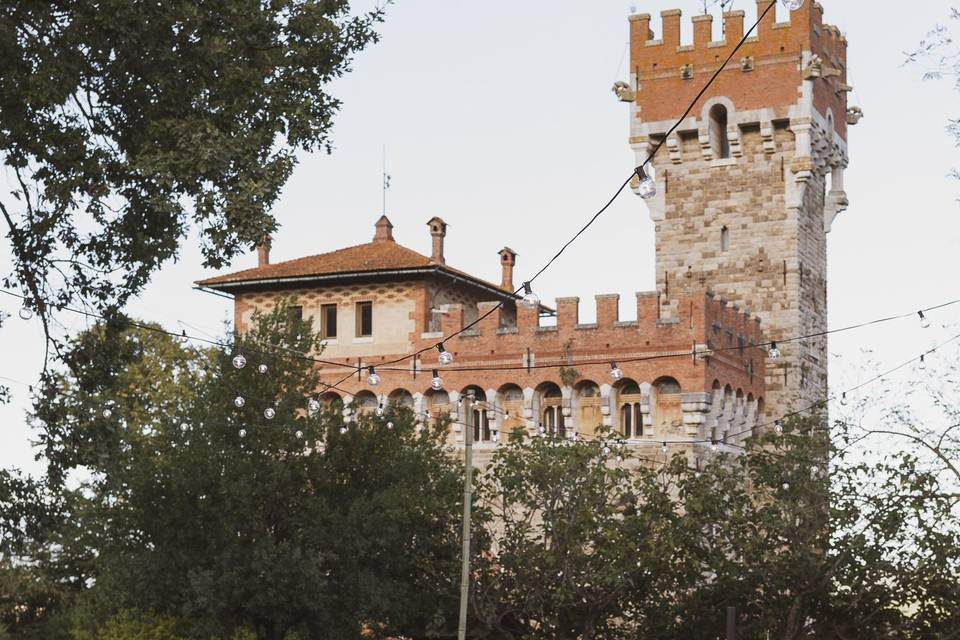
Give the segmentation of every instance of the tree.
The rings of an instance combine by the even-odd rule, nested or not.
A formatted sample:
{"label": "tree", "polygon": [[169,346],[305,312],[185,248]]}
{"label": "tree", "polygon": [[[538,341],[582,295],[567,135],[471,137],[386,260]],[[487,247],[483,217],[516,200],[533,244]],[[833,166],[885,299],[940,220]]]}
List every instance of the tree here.
{"label": "tree", "polygon": [[[955,36],[950,26],[943,24],[938,24],[934,29],[930,31],[915,50],[907,53],[906,57],[907,63],[921,66],[924,72],[923,77],[927,80],[941,80],[948,77],[953,78],[954,88],[960,90],[960,50],[955,45]],[[949,120],[947,130],[958,146],[960,146],[960,118]],[[950,21],[960,21],[960,11],[956,8],[950,8]],[[954,168],[951,173],[954,178],[960,179],[960,169]]]}
{"label": "tree", "polygon": [[[57,624],[53,611],[35,623],[71,629],[74,637],[111,637],[102,626],[125,611],[144,612],[176,621],[177,638],[226,638],[246,630],[261,639],[313,638],[352,639],[362,635],[424,637],[455,625],[462,471],[444,448],[444,427],[419,429],[410,411],[390,406],[383,416],[358,414],[348,423],[336,409],[313,410],[310,400],[321,386],[314,363],[297,354],[320,352],[319,338],[282,303],[272,314],[255,317],[254,328],[228,350],[198,351],[161,332],[133,327],[97,327],[79,336],[66,356],[71,372],[52,376],[34,412],[43,451],[51,463],[45,491],[63,497],[58,522],[39,535],[42,571],[70,588],[58,611],[70,624]],[[232,355],[243,352],[248,363],[241,369],[231,366]],[[71,491],[68,480],[79,476],[83,482]]]}
{"label": "tree", "polygon": [[206,267],[220,267],[240,251],[259,242],[277,226],[269,211],[294,166],[296,150],[330,149],[329,129],[340,102],[325,90],[329,82],[347,71],[353,56],[377,38],[374,27],[383,17],[382,9],[351,17],[349,0],[236,0],[227,3],[102,0],[98,2],[15,0],[0,7],[0,155],[15,187],[0,199],[0,213],[8,229],[14,268],[2,282],[23,292],[26,306],[37,311],[48,329],[48,314],[69,304],[89,304],[112,313],[143,288],[153,272],[177,254],[179,243],[193,227],[199,235]]}
{"label": "tree", "polygon": [[[490,547],[479,553],[474,600],[478,628],[490,638],[603,638],[712,640],[725,635],[726,607],[736,606],[741,637],[795,640],[810,638],[892,638],[915,639],[957,637],[960,598],[960,519],[935,476],[907,452],[890,452],[882,463],[858,461],[844,445],[834,448],[819,417],[792,420],[783,432],[752,441],[738,456],[700,451],[700,465],[683,455],[630,457],[615,441],[573,442],[546,438],[514,442],[498,451],[484,483],[486,505],[498,516],[489,523]],[[847,443],[844,424],[835,426],[832,441]]]}

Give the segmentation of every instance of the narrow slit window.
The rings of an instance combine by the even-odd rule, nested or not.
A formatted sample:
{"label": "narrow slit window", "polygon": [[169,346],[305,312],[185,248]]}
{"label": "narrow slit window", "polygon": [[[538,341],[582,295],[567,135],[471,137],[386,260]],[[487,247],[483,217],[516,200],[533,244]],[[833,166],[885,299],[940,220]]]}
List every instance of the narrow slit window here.
{"label": "narrow slit window", "polygon": [[356,306],[356,333],[357,337],[371,337],[373,334],[373,320],[372,307],[373,303],[369,301],[358,302]]}
{"label": "narrow slit window", "polygon": [[730,247],[730,231],[725,225],[721,230],[721,251],[725,252],[729,251]]}
{"label": "narrow slit window", "polygon": [[325,339],[333,339],[337,338],[337,304],[324,304],[321,308],[321,336]]}
{"label": "narrow slit window", "polygon": [[730,157],[730,147],[727,130],[728,122],[728,115],[726,107],[720,104],[712,106],[709,113],[710,139],[714,159],[725,159]]}

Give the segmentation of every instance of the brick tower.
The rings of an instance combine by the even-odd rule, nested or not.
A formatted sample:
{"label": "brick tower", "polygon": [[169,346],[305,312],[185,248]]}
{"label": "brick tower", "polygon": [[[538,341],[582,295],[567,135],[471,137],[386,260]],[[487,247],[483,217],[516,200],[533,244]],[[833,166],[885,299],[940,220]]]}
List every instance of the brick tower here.
{"label": "brick tower", "polygon": [[[654,162],[658,195],[647,203],[656,226],[656,282],[666,304],[685,289],[707,287],[727,302],[762,319],[767,339],[778,340],[783,357],[766,362],[766,415],[769,419],[825,397],[827,386],[827,342],[825,338],[789,343],[788,338],[825,331],[827,324],[827,279],[826,237],[835,218],[848,205],[842,178],[847,161],[847,126],[859,120],[860,110],[847,108],[846,40],[836,28],[822,23],[822,5],[809,0],[784,23],[777,23],[772,9],[716,82],[659,152]],[[617,90],[622,100],[631,102],[631,143],[638,165],[642,163],[745,33],[745,11],[724,13],[724,39],[712,41],[712,15],[694,16],[694,43],[680,43],[681,11],[662,11],[662,35],[655,39],[648,13],[630,16],[632,86],[621,83]],[[772,0],[756,0],[758,16]]]}

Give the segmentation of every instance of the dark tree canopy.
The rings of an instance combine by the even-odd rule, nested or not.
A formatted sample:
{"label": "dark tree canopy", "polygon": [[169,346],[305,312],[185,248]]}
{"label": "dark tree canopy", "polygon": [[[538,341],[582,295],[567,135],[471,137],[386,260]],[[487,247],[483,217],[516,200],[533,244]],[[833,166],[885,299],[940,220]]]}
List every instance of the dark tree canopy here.
{"label": "dark tree canopy", "polygon": [[347,72],[352,56],[378,38],[373,28],[382,18],[382,10],[351,16],[349,0],[183,0],[154,2],[123,0],[11,0],[0,5],[0,153],[11,190],[0,195],[0,207],[13,253],[13,271],[5,276],[4,286],[19,289],[46,322],[49,310],[80,301],[105,309],[119,308],[130,295],[139,292],[159,265],[176,256],[180,240],[194,227],[199,236],[206,266],[217,268],[276,228],[270,209],[292,171],[297,149],[330,148],[329,131],[340,102],[326,91],[329,82]]}

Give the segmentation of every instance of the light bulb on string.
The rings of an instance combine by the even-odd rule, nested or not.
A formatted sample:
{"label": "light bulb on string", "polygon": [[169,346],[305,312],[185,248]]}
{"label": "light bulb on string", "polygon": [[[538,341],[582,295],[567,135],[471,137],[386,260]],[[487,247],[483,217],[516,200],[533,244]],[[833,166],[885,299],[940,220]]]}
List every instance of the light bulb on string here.
{"label": "light bulb on string", "polygon": [[346,434],[348,430],[346,426],[341,426],[339,430],[340,434]]}
{"label": "light bulb on string", "polygon": [[180,427],[181,431],[185,433],[189,430],[189,424],[185,422],[181,422]]}
{"label": "light bulb on string", "polygon": [[800,9],[803,5],[805,0],[781,0],[784,7],[791,11],[795,11]]}
{"label": "light bulb on string", "polygon": [[611,367],[610,372],[611,378],[615,381],[620,381],[623,377],[623,371],[617,366],[616,362],[611,362]]}
{"label": "light bulb on string", "polygon": [[394,427],[394,423],[392,422],[388,422],[387,425],[386,425],[389,430],[392,430]]}
{"label": "light bulb on string", "polygon": [[523,285],[524,294],[521,303],[525,308],[534,310],[539,309],[540,303],[541,302],[539,297],[532,289],[531,282],[524,282]]}
{"label": "light bulb on string", "polygon": [[661,449],[663,454],[666,455],[668,452],[668,446],[666,442],[664,442]]}
{"label": "light bulb on string", "polygon": [[264,416],[267,420],[271,420],[275,417],[276,413],[275,409],[272,407],[267,407],[264,411]]}
{"label": "light bulb on string", "polygon": [[718,444],[716,440],[712,440],[710,447],[711,452],[717,452],[718,448]]}
{"label": "light bulb on string", "polygon": [[436,391],[439,391],[443,389],[443,381],[439,374],[438,370],[433,370],[433,373],[431,383],[431,388]]}
{"label": "light bulb on string", "polygon": [[376,410],[376,415],[381,418],[384,414],[384,407],[382,402],[380,402]]}
{"label": "light bulb on string", "polygon": [[242,395],[238,394],[235,398],[234,401],[234,405],[238,408],[243,408],[245,405],[245,400]]}
{"label": "light bulb on string", "polygon": [[302,439],[303,437],[303,432],[299,430],[297,432],[296,430],[295,437],[298,439]]}
{"label": "light bulb on string", "polygon": [[244,429],[240,429],[239,431],[239,435],[241,438],[245,438],[247,434],[247,431]]}
{"label": "light bulb on string", "polygon": [[921,370],[925,370],[926,366],[925,355],[921,355],[919,360],[918,367]]}
{"label": "light bulb on string", "polygon": [[112,414],[112,412],[110,408],[109,407],[104,409],[103,408],[102,414],[104,418],[110,418]]}
{"label": "light bulb on string", "polygon": [[784,430],[781,422],[780,421],[776,421],[774,427],[774,429],[777,435],[782,435]]}
{"label": "light bulb on string", "polygon": [[635,184],[632,183],[632,188],[635,194],[646,200],[653,198],[657,195],[657,189],[655,180],[649,176],[642,165],[636,168],[635,174],[637,180]]}
{"label": "light bulb on string", "polygon": [[22,306],[19,311],[19,317],[23,320],[29,320],[33,318],[34,314],[33,310],[26,306]]}
{"label": "light bulb on string", "polygon": [[924,315],[923,311],[919,311],[918,314],[919,318],[920,326],[925,329],[930,327],[931,323],[929,319]]}
{"label": "light bulb on string", "polygon": [[319,412],[321,406],[319,401],[311,397],[308,401],[308,412],[310,415],[314,415]]}
{"label": "light bulb on string", "polygon": [[441,342],[436,347],[439,353],[438,361],[441,366],[446,366],[452,364],[454,360],[453,354],[449,352],[445,349],[445,345]]}
{"label": "light bulb on string", "polygon": [[233,357],[232,362],[233,366],[237,369],[241,369],[245,367],[247,362],[246,358],[242,353],[238,353]]}
{"label": "light bulb on string", "polygon": [[848,402],[847,400],[847,396],[846,392],[844,392],[841,397],[840,404],[843,406],[847,406]]}
{"label": "light bulb on string", "polygon": [[782,354],[781,351],[778,347],[777,343],[774,341],[769,345],[768,355],[771,360],[775,360],[780,358]]}
{"label": "light bulb on string", "polygon": [[367,379],[368,385],[372,386],[376,386],[380,384],[381,380],[380,376],[376,372],[374,366],[369,366]]}
{"label": "light bulb on string", "polygon": [[268,366],[265,364],[261,363],[258,367],[258,372],[261,374],[266,374],[268,370]]}

